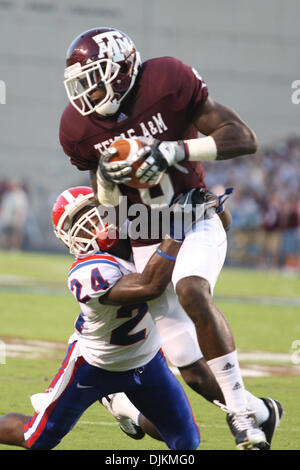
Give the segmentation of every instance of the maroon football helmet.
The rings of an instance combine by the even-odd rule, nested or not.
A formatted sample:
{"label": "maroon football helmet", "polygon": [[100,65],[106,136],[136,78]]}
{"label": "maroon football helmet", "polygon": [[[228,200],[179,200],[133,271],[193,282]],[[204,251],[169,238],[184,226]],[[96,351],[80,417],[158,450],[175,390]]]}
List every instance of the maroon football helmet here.
{"label": "maroon football helmet", "polygon": [[[141,64],[140,55],[131,39],[124,33],[114,28],[95,28],[82,33],[72,42],[67,52],[64,85],[71,104],[83,115],[87,115],[95,111],[104,116],[115,114],[118,110],[121,103],[133,86]],[[99,103],[93,104],[89,98],[90,93],[99,88],[105,90],[105,96]]]}

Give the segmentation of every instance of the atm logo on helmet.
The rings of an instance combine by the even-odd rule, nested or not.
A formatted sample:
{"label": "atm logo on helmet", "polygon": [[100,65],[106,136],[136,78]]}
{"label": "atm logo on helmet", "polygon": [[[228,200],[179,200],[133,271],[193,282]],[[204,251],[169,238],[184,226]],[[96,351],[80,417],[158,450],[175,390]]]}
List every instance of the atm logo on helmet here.
{"label": "atm logo on helmet", "polygon": [[129,39],[120,32],[116,31],[106,31],[108,32],[98,34],[92,38],[98,44],[99,48],[99,59],[107,57],[111,58],[114,62],[118,62],[124,60],[124,52],[129,50],[133,48],[132,44]]}

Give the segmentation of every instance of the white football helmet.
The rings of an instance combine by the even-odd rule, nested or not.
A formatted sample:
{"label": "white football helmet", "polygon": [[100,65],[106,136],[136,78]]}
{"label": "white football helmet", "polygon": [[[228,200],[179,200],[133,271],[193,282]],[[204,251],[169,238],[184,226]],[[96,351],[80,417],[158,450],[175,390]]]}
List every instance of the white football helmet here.
{"label": "white football helmet", "polygon": [[52,220],[55,234],[69,249],[70,253],[76,257],[80,257],[94,254],[100,250],[104,251],[108,250],[117,244],[119,240],[118,232],[113,224],[105,224],[103,220],[100,216],[94,201],[94,194],[91,188],[83,186],[78,186],[66,190],[59,195],[52,209]]}

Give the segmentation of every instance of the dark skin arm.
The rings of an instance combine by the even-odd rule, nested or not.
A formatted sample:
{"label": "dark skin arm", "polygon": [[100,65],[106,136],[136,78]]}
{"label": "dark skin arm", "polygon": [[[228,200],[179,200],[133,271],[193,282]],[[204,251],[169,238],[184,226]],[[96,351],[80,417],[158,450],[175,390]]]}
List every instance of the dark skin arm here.
{"label": "dark skin arm", "polygon": [[224,160],[233,158],[239,156],[255,153],[257,150],[257,139],[254,133],[241,119],[234,111],[208,98],[201,110],[201,114],[198,115],[194,121],[195,126],[203,134],[214,138],[217,148],[217,160]]}
{"label": "dark skin arm", "polygon": [[220,213],[218,215],[223,225],[225,231],[227,232],[230,228],[232,220],[232,218],[230,212],[226,209],[225,209]]}
{"label": "dark skin arm", "polygon": [[[231,225],[232,219],[230,212],[224,207],[222,212],[218,213],[218,215],[222,223],[223,227],[226,232],[229,230]],[[210,196],[208,196],[208,199],[211,200],[211,199],[215,200],[215,207],[218,208],[220,204],[220,203],[217,196],[215,194],[211,193],[210,192]]]}
{"label": "dark skin arm", "polygon": [[[93,190],[95,196],[96,195],[97,195],[97,181],[96,176],[97,170],[95,169],[91,170],[89,170],[90,176],[90,180],[91,186]],[[99,203],[96,196],[95,197],[95,201],[96,205]]]}
{"label": "dark skin arm", "polygon": [[[222,160],[231,159],[239,156],[256,153],[258,146],[257,139],[255,134],[240,117],[238,114],[229,108],[209,98],[201,108],[201,112],[196,116],[193,122],[197,129],[204,135],[213,137],[217,147],[217,160]],[[96,170],[90,170],[90,174],[91,184],[95,194],[97,193]]]}
{"label": "dark skin arm", "polygon": [[[213,137],[215,141],[217,149],[217,160],[222,160],[231,159],[236,157],[256,153],[258,146],[257,139],[255,134],[240,117],[238,114],[229,108],[209,98],[201,108],[201,112],[196,116],[193,122],[197,129],[204,135]],[[96,170],[90,170],[91,185],[96,195],[97,193]]]}
{"label": "dark skin arm", "polygon": [[[175,262],[167,259],[155,253],[154,253],[142,273],[135,273],[124,276],[103,296],[99,300],[100,303],[111,305],[128,305],[150,300],[161,295],[164,291],[171,279],[172,274]],[[160,245],[162,251],[172,257],[176,257],[182,244],[166,238]]]}

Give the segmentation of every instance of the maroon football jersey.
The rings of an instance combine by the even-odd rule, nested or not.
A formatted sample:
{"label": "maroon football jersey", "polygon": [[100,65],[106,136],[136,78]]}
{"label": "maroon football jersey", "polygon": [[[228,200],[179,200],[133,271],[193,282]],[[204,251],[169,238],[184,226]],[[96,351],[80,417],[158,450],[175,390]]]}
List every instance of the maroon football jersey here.
{"label": "maroon football jersey", "polygon": [[[100,156],[113,142],[118,137],[128,138],[141,136],[152,137],[162,141],[169,141],[196,138],[199,132],[192,123],[194,117],[199,113],[208,96],[207,86],[199,76],[195,69],[174,58],[168,57],[150,59],[143,64],[134,88],[122,104],[118,113],[111,118],[99,116],[96,112],[84,117],[69,103],[62,116],[60,126],[60,142],[65,152],[70,158],[71,163],[81,170],[93,170],[97,169]],[[153,204],[170,203],[173,196],[186,191],[195,187],[204,187],[204,171],[200,162],[186,162],[179,163],[185,170],[169,167],[160,184],[150,189],[134,189],[124,185],[120,185],[121,192],[128,197],[129,203],[143,203],[149,206]]]}

